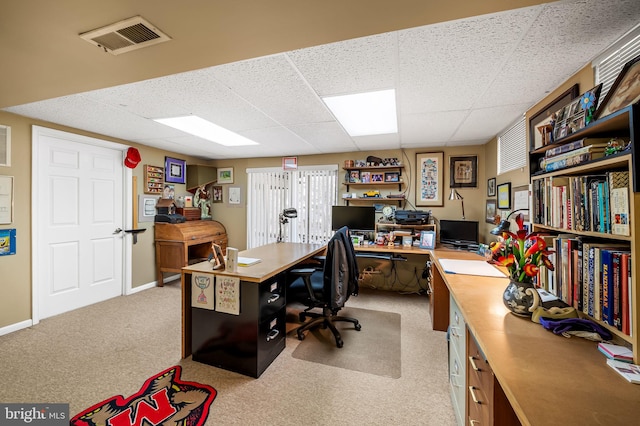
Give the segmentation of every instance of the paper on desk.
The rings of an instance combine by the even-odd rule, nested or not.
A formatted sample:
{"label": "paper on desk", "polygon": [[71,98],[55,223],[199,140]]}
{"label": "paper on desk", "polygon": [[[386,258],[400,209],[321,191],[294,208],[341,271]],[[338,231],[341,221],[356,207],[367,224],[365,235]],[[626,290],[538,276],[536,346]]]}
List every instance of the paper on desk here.
{"label": "paper on desk", "polygon": [[450,259],[439,259],[440,264],[446,273],[483,276],[498,277],[505,278],[506,276],[504,273],[492,265],[483,260],[472,260]]}

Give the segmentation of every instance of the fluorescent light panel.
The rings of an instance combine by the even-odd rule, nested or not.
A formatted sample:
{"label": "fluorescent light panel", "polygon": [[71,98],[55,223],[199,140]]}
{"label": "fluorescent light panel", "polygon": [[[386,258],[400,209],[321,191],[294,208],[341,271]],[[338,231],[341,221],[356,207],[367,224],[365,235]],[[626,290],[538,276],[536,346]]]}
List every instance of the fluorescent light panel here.
{"label": "fluorescent light panel", "polygon": [[358,136],[397,133],[397,120],[395,94],[395,89],[329,97],[324,97],[323,100],[327,106],[348,133],[352,136]]}
{"label": "fluorescent light panel", "polygon": [[210,141],[226,146],[237,146],[258,145],[258,143],[238,134],[233,132],[195,115],[160,119],[153,119],[157,122]]}

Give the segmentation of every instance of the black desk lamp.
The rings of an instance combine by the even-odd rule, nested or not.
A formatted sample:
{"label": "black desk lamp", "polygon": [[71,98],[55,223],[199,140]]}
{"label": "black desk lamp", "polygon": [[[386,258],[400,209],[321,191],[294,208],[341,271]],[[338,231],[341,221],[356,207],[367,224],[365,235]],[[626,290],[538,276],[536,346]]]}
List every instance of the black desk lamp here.
{"label": "black desk lamp", "polygon": [[451,194],[450,192],[449,200],[459,200],[461,201],[462,213],[462,220],[465,220],[464,208],[463,197],[459,194],[455,188],[451,188]]}
{"label": "black desk lamp", "polygon": [[501,235],[505,232],[509,232],[511,224],[510,219],[516,212],[527,211],[527,209],[518,209],[513,211],[508,215],[506,219],[502,220],[501,221],[499,225],[490,231],[491,234],[496,235]]}
{"label": "black desk lamp", "polygon": [[279,235],[277,239],[277,243],[279,243],[283,241],[282,230],[282,225],[288,223],[288,219],[291,218],[297,218],[297,210],[294,208],[285,208],[279,216]]}

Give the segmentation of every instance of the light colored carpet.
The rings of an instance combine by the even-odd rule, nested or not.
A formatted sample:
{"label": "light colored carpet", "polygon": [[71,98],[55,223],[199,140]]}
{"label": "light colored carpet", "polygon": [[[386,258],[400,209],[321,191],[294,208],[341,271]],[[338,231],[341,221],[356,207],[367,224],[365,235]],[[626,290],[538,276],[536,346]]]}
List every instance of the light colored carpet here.
{"label": "light colored carpet", "polygon": [[[401,315],[397,313],[346,307],[339,312],[339,316],[348,316],[358,319],[362,327],[360,331],[355,330],[353,324],[346,322],[334,322],[344,341],[344,348],[337,348],[334,337],[330,330],[319,328],[306,332],[304,339],[291,354],[294,358],[317,363],[396,379],[401,376]],[[298,339],[294,328],[287,336],[291,339]],[[377,348],[373,352],[370,348]]]}
{"label": "light colored carpet", "polygon": [[[376,311],[393,312],[401,314],[401,343],[402,375],[396,379],[296,359],[291,355],[299,345],[307,342],[287,337],[286,348],[258,380],[180,357],[181,314],[180,307],[180,286],[179,282],[104,302],[44,320],[38,325],[0,337],[0,366],[2,373],[0,402],[24,402],[69,403],[71,415],[115,395],[133,395],[147,378],[173,365],[182,365],[182,380],[208,384],[219,392],[211,407],[206,425],[380,425],[453,426],[455,422],[448,390],[446,333],[431,330],[428,297],[361,288],[360,296],[349,298],[348,306]],[[378,343],[369,352],[378,351]],[[346,339],[344,350],[349,349]]]}

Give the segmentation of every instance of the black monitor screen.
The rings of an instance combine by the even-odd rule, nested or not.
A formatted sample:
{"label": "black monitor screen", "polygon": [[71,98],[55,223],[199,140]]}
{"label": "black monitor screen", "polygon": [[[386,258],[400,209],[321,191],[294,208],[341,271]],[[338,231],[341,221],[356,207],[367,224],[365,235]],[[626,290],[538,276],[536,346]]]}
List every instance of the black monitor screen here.
{"label": "black monitor screen", "polygon": [[479,240],[479,224],[477,221],[455,220],[441,220],[439,221],[440,231],[440,242],[446,244],[462,245],[473,244],[478,244]]}
{"label": "black monitor screen", "polygon": [[350,230],[371,231],[375,229],[375,208],[372,206],[332,206],[332,229],[337,230],[346,225]]}

